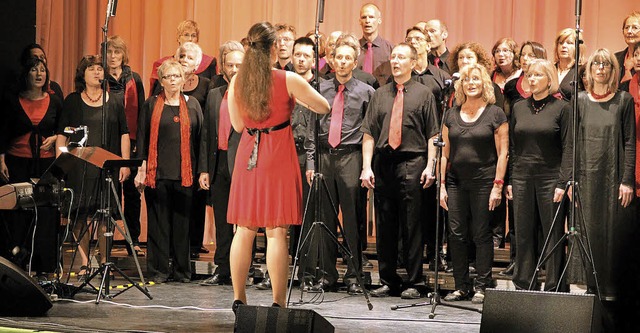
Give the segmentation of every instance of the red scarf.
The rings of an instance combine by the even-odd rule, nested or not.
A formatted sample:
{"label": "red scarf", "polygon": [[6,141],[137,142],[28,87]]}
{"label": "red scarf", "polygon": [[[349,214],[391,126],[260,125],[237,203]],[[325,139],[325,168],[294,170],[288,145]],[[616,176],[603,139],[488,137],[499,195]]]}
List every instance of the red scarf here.
{"label": "red scarf", "polygon": [[132,140],[136,140],[137,125],[138,115],[138,93],[135,81],[132,76],[131,78],[127,83],[125,87],[124,99],[125,113],[126,118],[128,127],[130,133],[130,137]]}
{"label": "red scarf", "polygon": [[636,180],[636,196],[640,197],[640,141],[640,92],[640,73],[635,73],[629,83],[629,93],[633,96],[635,108],[636,142],[636,164],[635,168]]}
{"label": "red scarf", "polygon": [[[179,100],[180,136],[181,174],[181,186],[188,187],[192,186],[193,180],[190,149],[190,122],[185,96],[181,94]],[[155,188],[156,182],[158,137],[160,121],[165,102],[165,94],[164,91],[156,98],[156,103],[153,109],[151,120],[150,132],[149,149],[147,167],[146,186]]]}

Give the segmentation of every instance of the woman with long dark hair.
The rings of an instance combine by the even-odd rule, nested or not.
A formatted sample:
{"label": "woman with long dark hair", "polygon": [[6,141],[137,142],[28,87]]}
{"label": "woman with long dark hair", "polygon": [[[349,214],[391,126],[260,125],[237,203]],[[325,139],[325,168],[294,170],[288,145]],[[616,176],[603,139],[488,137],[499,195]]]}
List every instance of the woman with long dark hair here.
{"label": "woman with long dark hair", "polygon": [[230,256],[231,272],[235,300],[232,307],[235,311],[238,305],[246,303],[245,282],[251,262],[252,246],[258,227],[266,227],[267,245],[267,266],[271,277],[273,294],[273,306],[286,306],[286,288],[288,271],[287,226],[301,224],[302,196],[302,182],[292,130],[289,121],[296,100],[312,111],[324,114],[329,112],[328,102],[297,74],[273,69],[276,58],[276,31],[269,22],[253,24],[247,36],[249,44],[242,67],[229,85],[229,106],[231,122],[235,130],[242,133],[237,153],[230,193],[228,216],[228,222],[237,225]]}

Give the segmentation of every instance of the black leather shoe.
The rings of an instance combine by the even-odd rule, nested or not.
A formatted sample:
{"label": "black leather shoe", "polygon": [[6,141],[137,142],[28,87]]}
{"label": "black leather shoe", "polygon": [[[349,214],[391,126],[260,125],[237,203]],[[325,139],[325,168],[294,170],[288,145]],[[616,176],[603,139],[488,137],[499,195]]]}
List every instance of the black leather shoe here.
{"label": "black leather shoe", "polygon": [[515,266],[515,262],[511,262],[507,267],[507,268],[499,272],[498,274],[502,276],[512,276],[514,272]]}
{"label": "black leather shoe", "polygon": [[352,295],[361,294],[363,293],[363,288],[356,283],[350,283],[347,289],[348,294]]}
{"label": "black leather shoe", "polygon": [[256,289],[261,290],[270,290],[272,287],[271,281],[269,277],[267,277],[259,283],[255,285]]}
{"label": "black leather shoe", "polygon": [[324,279],[320,279],[319,282],[312,286],[311,291],[314,292],[327,292],[334,291],[336,290],[334,285],[330,283],[329,282],[328,280]]}
{"label": "black leather shoe", "polygon": [[231,282],[230,277],[224,277],[217,273],[214,274],[214,275],[200,282],[199,284],[203,286],[210,286],[230,284]]}
{"label": "black leather shoe", "polygon": [[401,298],[404,299],[419,299],[421,296],[420,292],[417,289],[413,288],[408,288],[401,293]]}
{"label": "black leather shoe", "polygon": [[383,286],[374,290],[370,292],[370,295],[373,297],[386,297],[390,296],[391,292],[390,286],[384,285]]}
{"label": "black leather shoe", "polygon": [[271,307],[280,308],[282,307],[277,303],[273,302],[275,303],[272,303]]}
{"label": "black leather shoe", "polygon": [[308,281],[303,281],[300,285],[300,289],[305,292],[310,292],[313,286],[312,282]]}

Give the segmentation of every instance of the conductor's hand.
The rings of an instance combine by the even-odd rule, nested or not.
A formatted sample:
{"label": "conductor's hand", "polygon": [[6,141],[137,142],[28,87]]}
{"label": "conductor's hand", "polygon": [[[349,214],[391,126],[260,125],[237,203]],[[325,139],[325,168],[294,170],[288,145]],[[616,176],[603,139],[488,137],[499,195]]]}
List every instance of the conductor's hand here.
{"label": "conductor's hand", "polygon": [[205,190],[209,190],[210,188],[210,183],[209,174],[207,173],[201,173],[199,177],[199,185],[201,189]]}
{"label": "conductor's hand", "polygon": [[126,167],[122,167],[124,168],[120,168],[119,173],[119,182],[122,183],[129,178],[129,177],[131,173],[130,168]]}
{"label": "conductor's hand", "polygon": [[9,181],[9,171],[4,159],[1,159],[0,162],[0,178],[4,181],[8,183]]}
{"label": "conductor's hand", "polygon": [[508,201],[509,200],[513,200],[513,198],[512,185],[508,185],[507,187],[506,185],[505,196]]}
{"label": "conductor's hand", "polygon": [[361,186],[366,188],[371,189],[375,188],[375,177],[373,172],[371,168],[367,168],[362,170],[360,178],[361,182]]}
{"label": "conductor's hand", "polygon": [[629,206],[632,200],[634,194],[633,193],[633,189],[630,187],[626,185],[622,184],[620,184],[619,191],[619,195],[618,199],[621,200],[621,205],[625,208]]}
{"label": "conductor's hand", "polygon": [[492,211],[498,206],[500,205],[502,197],[502,189],[503,188],[494,186],[491,191],[489,201],[489,210]]}
{"label": "conductor's hand", "polygon": [[556,188],[554,192],[553,202],[557,203],[561,202],[562,199],[565,193],[565,190],[560,188]]}
{"label": "conductor's hand", "polygon": [[307,182],[311,187],[313,180],[313,178],[315,173],[314,170],[307,170],[305,174]]}
{"label": "conductor's hand", "polygon": [[440,206],[446,210],[448,211],[448,194],[445,186],[443,184],[441,187],[440,196],[439,201],[440,199]]}
{"label": "conductor's hand", "polygon": [[429,164],[423,171],[421,175],[420,182],[421,183],[423,188],[427,188],[433,184],[435,180],[435,178],[431,173],[432,168]]}

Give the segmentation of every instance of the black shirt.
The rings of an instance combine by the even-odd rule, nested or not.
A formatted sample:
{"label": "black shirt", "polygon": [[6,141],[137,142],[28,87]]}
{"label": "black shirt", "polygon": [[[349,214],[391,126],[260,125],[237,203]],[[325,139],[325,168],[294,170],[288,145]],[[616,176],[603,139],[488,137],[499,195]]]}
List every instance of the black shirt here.
{"label": "black shirt", "polygon": [[383,153],[399,152],[404,153],[428,153],[428,140],[438,132],[438,125],[436,113],[436,103],[433,95],[427,87],[413,80],[409,80],[404,85],[404,97],[402,121],[401,144],[395,151],[388,145],[389,127],[393,104],[397,91],[395,82],[384,85],[375,91],[369,103],[361,129],[362,132],[371,135],[374,139],[376,151]]}
{"label": "black shirt", "polygon": [[[174,106],[164,105],[159,126],[157,149],[157,170],[156,179],[177,180],[181,180],[181,172],[180,167],[181,163],[180,140],[180,123],[173,120],[174,116],[179,116],[179,106]],[[187,97],[187,102],[188,114],[190,122],[190,148],[192,171],[194,178],[197,177],[196,171],[203,115],[198,102],[193,98]],[[151,125],[151,118],[157,97],[153,96],[144,103],[141,111],[138,129],[137,141],[138,157],[144,160],[148,160],[148,155]]]}
{"label": "black shirt", "polygon": [[526,180],[532,178],[558,179],[558,187],[563,189],[569,178],[571,163],[571,107],[569,103],[550,95],[539,101],[534,101],[532,97],[516,103],[512,112],[510,122],[510,142],[509,167],[511,178]]}
{"label": "black shirt", "polygon": [[[561,94],[562,98],[566,101],[570,101],[572,97],[574,91],[573,82],[575,78],[575,67],[572,67],[566,74],[561,82],[559,82],[559,91]],[[578,80],[582,80],[579,77]]]}
{"label": "black shirt", "polygon": [[[450,74],[450,75],[454,73],[451,72],[451,68],[449,65],[449,59],[450,53],[448,49],[441,55],[440,56],[440,61],[438,65],[440,69],[441,69]],[[428,55],[428,59],[429,63],[434,65],[435,67],[435,58],[436,58],[435,54],[431,53]]]}
{"label": "black shirt", "polygon": [[499,126],[508,121],[502,109],[492,104],[486,106],[483,112],[476,121],[469,123],[463,121],[460,115],[461,106],[456,106],[448,110],[445,114],[444,123],[449,130],[448,135],[450,147],[449,162],[451,167],[447,173],[447,181],[464,180],[481,180],[494,179],[498,158],[495,139],[495,133]]}
{"label": "black shirt", "polygon": [[[361,146],[363,133],[360,130],[370,100],[375,90],[370,86],[352,77],[351,79],[344,84],[345,87],[343,91],[344,103],[340,145],[334,148],[341,148],[349,146]],[[335,79],[321,82],[320,87],[320,94],[327,99],[329,105],[333,105],[340,83]],[[320,130],[318,135],[320,147],[329,148],[328,137],[333,111],[331,113],[324,115],[320,118]],[[309,131],[310,135],[307,146],[308,156],[308,169],[315,169],[314,157],[315,147],[313,140],[314,128]]]}

